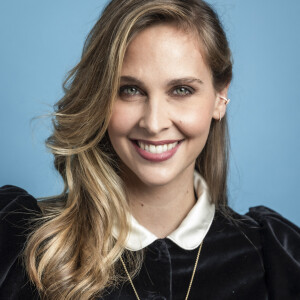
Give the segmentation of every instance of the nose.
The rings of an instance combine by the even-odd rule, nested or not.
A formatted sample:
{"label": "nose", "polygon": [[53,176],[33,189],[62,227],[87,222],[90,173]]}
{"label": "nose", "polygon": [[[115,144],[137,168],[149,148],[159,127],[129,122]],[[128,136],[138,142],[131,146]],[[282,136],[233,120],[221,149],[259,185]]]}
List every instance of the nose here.
{"label": "nose", "polygon": [[155,135],[166,129],[170,127],[172,123],[166,101],[159,97],[151,98],[145,101],[143,113],[140,119],[139,124],[140,127],[145,129],[150,135]]}

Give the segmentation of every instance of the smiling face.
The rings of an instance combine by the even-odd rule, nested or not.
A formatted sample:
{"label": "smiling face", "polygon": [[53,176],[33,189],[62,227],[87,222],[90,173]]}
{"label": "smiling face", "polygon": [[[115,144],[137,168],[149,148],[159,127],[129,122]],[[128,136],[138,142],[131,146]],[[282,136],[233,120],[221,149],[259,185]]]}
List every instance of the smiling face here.
{"label": "smiling face", "polygon": [[[193,35],[182,31],[170,24],[164,24],[150,27],[137,34],[127,48],[121,72],[121,80],[118,98],[115,101],[108,129],[108,133],[112,144],[116,152],[124,164],[124,171],[136,182],[151,186],[164,185],[177,180],[192,180],[196,159],[205,145],[207,139],[212,118],[220,119],[225,113],[225,106],[224,101],[220,101],[219,94],[214,90],[210,69],[206,66],[198,39]],[[221,92],[226,97],[226,91]]]}

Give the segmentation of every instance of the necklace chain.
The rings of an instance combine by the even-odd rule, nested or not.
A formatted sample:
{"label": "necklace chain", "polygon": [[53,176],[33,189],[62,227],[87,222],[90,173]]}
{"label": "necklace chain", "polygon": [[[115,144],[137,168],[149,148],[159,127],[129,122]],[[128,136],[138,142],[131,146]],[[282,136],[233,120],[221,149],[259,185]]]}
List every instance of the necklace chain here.
{"label": "necklace chain", "polygon": [[[203,243],[202,241],[201,244],[200,243],[199,248],[196,259],[192,274],[191,278],[187,292],[185,299],[186,300],[187,300],[191,289],[194,277],[198,263],[199,258],[201,251]],[[137,292],[132,280],[125,264],[122,258],[122,256],[120,259],[124,268],[125,271],[127,275],[134,292],[137,299],[140,300],[141,300]]]}

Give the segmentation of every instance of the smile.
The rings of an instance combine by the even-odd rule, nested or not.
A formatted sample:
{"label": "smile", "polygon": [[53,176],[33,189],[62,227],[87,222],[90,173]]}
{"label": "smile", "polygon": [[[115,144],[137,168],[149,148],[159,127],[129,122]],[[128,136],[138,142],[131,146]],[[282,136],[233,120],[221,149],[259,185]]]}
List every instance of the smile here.
{"label": "smile", "polygon": [[150,153],[157,154],[163,153],[176,147],[176,145],[180,142],[178,141],[173,143],[163,144],[159,145],[149,144],[139,141],[137,141],[138,146],[142,149]]}
{"label": "smile", "polygon": [[144,159],[153,162],[161,162],[169,159],[175,154],[182,143],[183,140],[175,140],[155,141],[135,140],[131,140],[134,147],[138,154]]}

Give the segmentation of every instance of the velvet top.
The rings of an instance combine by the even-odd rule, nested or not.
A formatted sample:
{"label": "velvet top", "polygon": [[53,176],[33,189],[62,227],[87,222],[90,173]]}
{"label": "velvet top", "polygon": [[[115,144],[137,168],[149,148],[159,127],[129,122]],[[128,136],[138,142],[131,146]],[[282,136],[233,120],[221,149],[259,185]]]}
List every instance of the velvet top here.
{"label": "velvet top", "polygon": [[[250,209],[246,215],[242,215],[232,212],[233,221],[216,211],[213,221],[203,241],[203,245],[190,294],[189,299],[241,299],[245,300],[250,299],[300,299],[300,229],[277,213],[263,206],[258,206]],[[0,299],[21,300],[35,300],[40,299],[33,286],[28,282],[28,278],[19,257],[22,252],[27,235],[30,231],[29,222],[36,212],[40,212],[36,199],[20,188],[9,186],[0,188]],[[184,299],[188,288],[198,249],[187,250],[182,248],[169,238],[155,240],[145,248],[145,261],[139,274],[133,281],[140,298],[150,300],[179,300]],[[103,297],[98,299],[108,300],[117,299],[132,300],[137,299],[129,282],[106,291]],[[28,209],[34,211],[31,214]]]}

